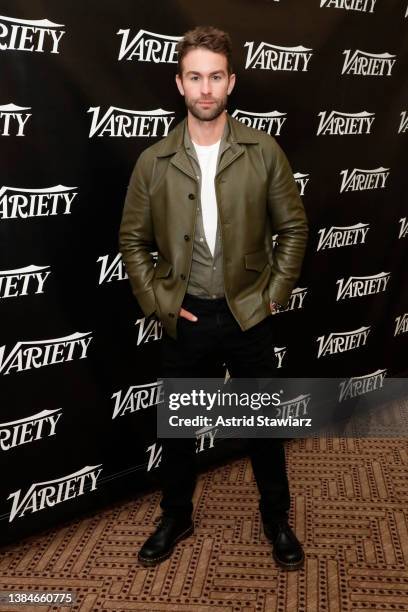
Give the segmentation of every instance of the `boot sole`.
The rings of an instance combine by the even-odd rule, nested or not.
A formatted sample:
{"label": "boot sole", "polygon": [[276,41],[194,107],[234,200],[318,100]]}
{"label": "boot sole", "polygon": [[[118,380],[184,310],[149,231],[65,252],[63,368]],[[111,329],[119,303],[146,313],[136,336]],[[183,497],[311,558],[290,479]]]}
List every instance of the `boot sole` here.
{"label": "boot sole", "polygon": [[164,554],[158,557],[153,558],[155,559],[141,557],[140,552],[137,559],[143,566],[147,567],[151,567],[156,565],[161,562],[170,557],[177,543],[193,534],[194,532],[194,527],[192,526],[187,529],[187,530],[183,532],[175,539],[173,544],[171,548]]}
{"label": "boot sole", "polygon": [[292,563],[286,563],[280,560],[276,555],[274,551],[273,551],[272,555],[274,560],[278,566],[289,571],[296,570],[300,569],[304,564],[305,556],[303,555],[301,559],[299,561]]}

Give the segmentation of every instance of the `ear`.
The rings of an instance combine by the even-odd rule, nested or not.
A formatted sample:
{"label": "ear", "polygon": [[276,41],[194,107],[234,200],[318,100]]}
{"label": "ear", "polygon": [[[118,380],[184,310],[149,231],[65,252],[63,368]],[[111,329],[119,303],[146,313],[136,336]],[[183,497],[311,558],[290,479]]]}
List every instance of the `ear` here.
{"label": "ear", "polygon": [[228,96],[232,91],[235,85],[236,80],[236,76],[234,73],[230,75],[229,79],[229,83],[227,91]]}
{"label": "ear", "polygon": [[175,78],[176,84],[180,94],[183,96],[184,96],[184,90],[182,82],[182,79],[179,74],[176,74]]}

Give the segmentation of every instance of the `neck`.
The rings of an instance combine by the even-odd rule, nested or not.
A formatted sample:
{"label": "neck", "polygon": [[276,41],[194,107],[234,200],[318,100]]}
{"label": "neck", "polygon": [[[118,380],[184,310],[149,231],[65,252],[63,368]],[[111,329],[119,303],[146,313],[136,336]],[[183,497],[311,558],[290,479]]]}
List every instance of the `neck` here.
{"label": "neck", "polygon": [[221,139],[227,119],[226,112],[222,112],[218,117],[211,121],[202,121],[193,116],[190,112],[188,112],[187,123],[190,136],[195,143],[199,145],[206,146],[214,144]]}

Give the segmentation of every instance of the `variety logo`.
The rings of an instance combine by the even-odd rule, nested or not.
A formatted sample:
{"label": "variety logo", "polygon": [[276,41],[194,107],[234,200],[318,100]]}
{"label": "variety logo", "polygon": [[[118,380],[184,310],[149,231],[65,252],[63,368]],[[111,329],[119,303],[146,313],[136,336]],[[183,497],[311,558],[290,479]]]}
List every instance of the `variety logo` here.
{"label": "variety logo", "polygon": [[320,7],[333,8],[366,12],[373,13],[376,2],[376,0],[320,0]]}
{"label": "variety logo", "polygon": [[219,429],[214,426],[200,429],[195,432],[196,436],[196,454],[210,449],[214,447],[214,443],[216,435]]}
{"label": "variety logo", "polygon": [[408,219],[405,217],[404,217],[400,219],[399,222],[401,225],[399,234],[398,239],[403,238],[407,236],[408,234]]}
{"label": "variety logo", "polygon": [[122,416],[128,413],[132,413],[158,404],[163,403],[163,385],[161,380],[156,382],[142,385],[132,386],[123,394],[121,390],[113,394],[111,399],[115,400],[115,403],[113,411],[112,420],[118,416]]}
{"label": "variety logo", "polygon": [[294,174],[294,177],[297,184],[298,184],[300,196],[304,196],[306,186],[309,181],[309,173],[299,173],[299,172]]}
{"label": "variety logo", "polygon": [[287,351],[287,347],[274,347],[274,352],[278,362],[277,368],[282,368],[282,363]]}
{"label": "variety logo", "polygon": [[287,113],[283,113],[278,111],[273,111],[266,113],[262,113],[248,112],[237,109],[230,115],[248,126],[260,130],[262,130],[271,135],[277,136],[281,134],[281,129],[287,117],[286,118]]}
{"label": "variety logo", "polygon": [[143,343],[147,343],[151,341],[156,341],[161,339],[163,331],[162,325],[160,321],[154,318],[148,318],[144,317],[137,320],[135,324],[139,328],[138,333],[137,344],[138,346]]}
{"label": "variety logo", "polygon": [[370,392],[383,388],[384,380],[386,376],[387,370],[383,369],[363,376],[349,378],[339,384],[339,394],[338,401],[340,402],[363,395]]}
{"label": "variety logo", "polygon": [[345,56],[341,74],[351,74],[365,76],[391,76],[391,72],[396,60],[396,55],[393,55],[386,52],[378,54],[370,53],[359,50],[352,51],[350,50],[344,50],[343,53]]}
{"label": "variety logo", "polygon": [[333,226],[329,228],[324,228],[317,230],[320,235],[318,245],[316,251],[321,250],[359,244],[364,244],[369,228],[369,223],[358,223],[352,226]]}
{"label": "variety logo", "polygon": [[303,307],[304,298],[306,297],[308,289],[306,288],[295,288],[292,292],[288,304],[286,308],[282,310],[277,312],[276,314],[280,314],[280,313],[289,311],[302,309]]}
{"label": "variety logo", "polygon": [[97,481],[102,471],[101,464],[93,466],[87,466],[76,472],[62,477],[58,479],[36,483],[33,483],[24,495],[21,489],[9,495],[7,499],[12,499],[12,508],[10,513],[9,522],[12,522],[16,518],[22,518],[27,512],[32,514],[45,509],[78,497],[89,491],[94,491],[97,487]]}
{"label": "variety logo", "polygon": [[280,418],[298,418],[304,416],[308,414],[307,410],[311,397],[311,393],[299,395],[295,398],[281,402],[276,408],[276,416]]}
{"label": "variety logo", "polygon": [[359,297],[384,292],[387,288],[391,273],[382,272],[376,275],[359,277],[355,276],[351,276],[347,280],[343,279],[337,280],[338,289],[336,301],[343,299]]}
{"label": "variety logo", "polygon": [[125,268],[124,262],[122,260],[120,252],[110,261],[111,257],[110,255],[100,256],[97,261],[101,267],[98,284],[100,285],[104,282],[110,282],[113,280],[123,280],[128,278]]}
{"label": "variety logo", "polygon": [[403,313],[405,314],[396,317],[395,320],[396,326],[395,324],[394,336],[396,336],[407,332],[408,330],[408,313]]}
{"label": "variety logo", "polygon": [[[211,428],[203,428],[195,432],[196,436],[196,453],[202,452],[210,449],[214,447],[215,439],[218,430],[215,426]],[[147,447],[146,451],[148,454],[148,461],[146,469],[148,472],[160,466],[162,455],[162,446],[156,442]]]}
{"label": "variety logo", "polygon": [[370,131],[375,118],[375,114],[364,111],[357,113],[344,113],[337,111],[324,111],[317,113],[320,117],[320,121],[317,132],[317,135],[345,135],[370,134]]}
{"label": "variety logo", "polygon": [[136,59],[136,61],[144,62],[163,63],[177,63],[177,56],[176,45],[182,36],[169,36],[150,32],[141,29],[130,41],[130,29],[120,29],[117,33],[122,39],[118,59],[119,61],[123,59],[130,60]]}
{"label": "variety logo", "polygon": [[54,339],[27,341],[19,341],[6,356],[6,346],[0,346],[0,374],[6,375],[13,371],[18,372],[44,367],[50,365],[71,361],[75,359],[83,359],[87,357],[87,350],[92,339],[91,332],[82,333],[76,332],[69,336]]}
{"label": "variety logo", "polygon": [[32,265],[23,268],[11,270],[0,271],[0,299],[4,298],[24,296],[31,294],[35,294],[44,293],[44,284],[50,273],[49,266],[38,266]]}
{"label": "variety logo", "polygon": [[147,447],[146,451],[148,454],[148,461],[146,469],[148,472],[160,466],[162,455],[162,446],[156,442],[151,445]]}
{"label": "variety logo", "polygon": [[166,111],[162,109],[147,111],[139,111],[119,108],[111,106],[103,115],[101,112],[101,107],[90,107],[87,112],[93,113],[89,136],[90,139],[94,136],[124,137],[128,138],[133,137],[146,137],[167,136],[171,123],[175,120],[175,115],[173,111]]}
{"label": "variety logo", "polygon": [[246,42],[243,46],[248,48],[245,69],[252,68],[266,69],[277,71],[307,71],[309,62],[313,54],[313,50],[302,46],[290,47],[279,46],[264,42],[262,42],[254,49],[254,41]]}
{"label": "variety logo", "polygon": [[0,128],[2,136],[8,136],[12,135],[21,136],[25,136],[24,129],[27,121],[32,115],[32,113],[24,113],[20,111],[30,110],[32,107],[23,107],[16,105],[13,102],[5,105],[0,105]]}
{"label": "variety logo", "polygon": [[351,190],[354,191],[371,190],[369,189],[385,188],[386,181],[390,173],[388,168],[379,167],[371,170],[366,170],[355,168],[351,171],[347,170],[343,170],[339,173],[343,175],[340,189],[340,193]]}
{"label": "variety logo", "polygon": [[0,50],[19,50],[31,52],[42,52],[59,53],[58,48],[61,39],[66,31],[60,29],[65,25],[54,23],[46,19],[38,20],[27,20],[8,17],[4,16],[0,16]]}
{"label": "variety logo", "polygon": [[318,346],[318,352],[317,359],[323,356],[341,353],[358,348],[365,345],[370,331],[370,326],[369,326],[346,332],[332,332],[327,337],[321,336],[317,338]]}
{"label": "variety logo", "polygon": [[[101,267],[98,284],[100,285],[104,282],[110,282],[114,280],[123,280],[128,279],[128,277],[121,253],[119,253],[112,259],[111,255],[100,256],[97,261]],[[156,266],[158,254],[157,251],[150,253],[152,258],[152,263]]]}
{"label": "variety logo", "polygon": [[75,187],[67,187],[63,185],[57,185],[48,188],[38,189],[25,189],[21,188],[4,186],[0,188],[0,219],[20,219],[32,217],[53,216],[60,214],[71,214],[71,205],[74,199],[78,194]]}
{"label": "variety logo", "polygon": [[61,408],[53,410],[45,410],[32,416],[10,422],[0,423],[0,450],[6,451],[21,445],[30,443],[48,437],[55,435],[56,425],[62,415]]}
{"label": "variety logo", "polygon": [[408,115],[407,111],[403,111],[399,114],[401,114],[401,119],[398,131],[398,133],[405,133],[408,129]]}

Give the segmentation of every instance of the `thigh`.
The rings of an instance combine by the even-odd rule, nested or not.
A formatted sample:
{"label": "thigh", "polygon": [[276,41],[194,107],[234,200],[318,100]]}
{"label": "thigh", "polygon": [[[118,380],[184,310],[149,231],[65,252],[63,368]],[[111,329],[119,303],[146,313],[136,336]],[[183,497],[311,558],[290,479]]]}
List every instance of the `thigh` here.
{"label": "thigh", "polygon": [[276,369],[277,359],[274,350],[274,325],[271,315],[244,332],[238,327],[230,337],[226,350],[226,364],[231,377],[247,377],[268,378],[276,376]]}
{"label": "thigh", "polygon": [[213,318],[206,313],[197,313],[198,321],[194,323],[180,316],[177,322],[177,339],[174,339],[164,332],[161,342],[161,356],[163,377],[169,378],[174,377],[182,378],[219,377],[223,376],[222,356],[217,354],[215,336],[215,330]]}

